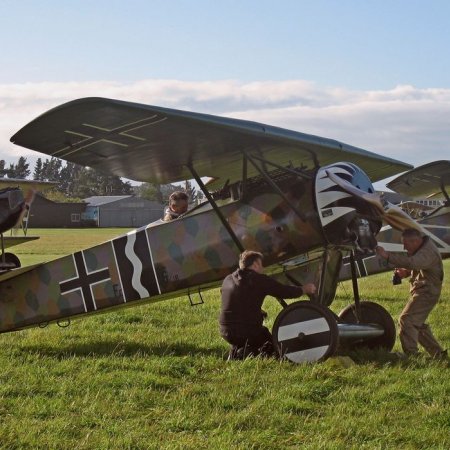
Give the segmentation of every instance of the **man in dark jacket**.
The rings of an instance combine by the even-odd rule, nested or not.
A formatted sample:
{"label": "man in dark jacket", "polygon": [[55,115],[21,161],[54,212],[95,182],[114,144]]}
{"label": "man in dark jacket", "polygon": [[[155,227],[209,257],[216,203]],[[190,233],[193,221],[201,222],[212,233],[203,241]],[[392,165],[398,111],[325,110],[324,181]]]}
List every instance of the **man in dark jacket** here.
{"label": "man in dark jacket", "polygon": [[261,308],[264,300],[267,295],[279,298],[295,298],[305,294],[315,294],[316,288],[314,284],[306,284],[301,287],[284,285],[263,274],[262,253],[247,250],[240,255],[239,264],[239,269],[226,277],[223,282],[221,290],[222,306],[219,320],[221,336],[232,345],[228,359],[242,359],[250,355],[259,355],[268,356],[274,353],[271,332],[262,324],[265,314]]}

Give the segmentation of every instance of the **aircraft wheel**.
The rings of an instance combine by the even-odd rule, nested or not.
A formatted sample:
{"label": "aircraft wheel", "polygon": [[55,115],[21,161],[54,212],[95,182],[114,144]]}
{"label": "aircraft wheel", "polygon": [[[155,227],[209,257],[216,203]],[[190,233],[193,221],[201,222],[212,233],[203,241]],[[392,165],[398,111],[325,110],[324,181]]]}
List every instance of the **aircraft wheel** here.
{"label": "aircraft wheel", "polygon": [[276,319],[272,330],[274,346],[280,356],[289,360],[295,363],[314,362],[324,360],[335,353],[337,348],[339,339],[337,322],[332,312],[326,307],[307,301],[300,301],[291,304],[280,312]]}
{"label": "aircraft wheel", "polygon": [[19,259],[15,254],[6,252],[4,254],[5,258],[5,262],[10,264],[14,264],[14,268],[18,268],[21,267],[21,264]]}
{"label": "aircraft wheel", "polygon": [[[384,330],[384,334],[380,336],[364,339],[358,341],[346,343],[346,348],[354,349],[366,347],[366,348],[373,349],[383,348],[389,351],[393,348],[396,337],[396,330],[394,321],[388,311],[380,305],[376,303],[367,301],[360,302],[360,323],[363,324],[376,324],[382,326]],[[357,323],[355,312],[355,304],[347,306],[339,314],[340,321],[346,323]]]}

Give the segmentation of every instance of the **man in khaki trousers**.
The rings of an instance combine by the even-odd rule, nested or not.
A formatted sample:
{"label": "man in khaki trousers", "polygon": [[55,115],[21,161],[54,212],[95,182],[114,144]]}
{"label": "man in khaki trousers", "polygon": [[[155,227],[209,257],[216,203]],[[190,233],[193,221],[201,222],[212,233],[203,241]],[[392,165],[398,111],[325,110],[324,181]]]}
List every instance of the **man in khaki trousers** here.
{"label": "man in khaki trousers", "polygon": [[384,258],[390,263],[400,268],[395,271],[400,278],[410,277],[410,298],[399,318],[400,331],[399,335],[403,350],[406,355],[413,355],[418,354],[418,343],[420,343],[432,357],[445,358],[447,354],[434,337],[429,326],[425,323],[428,316],[439,300],[443,279],[443,266],[441,257],[437,248],[428,237],[423,237],[416,229],[406,229],[402,234],[402,243],[408,255],[400,255],[388,252],[380,246],[376,247],[377,254]]}

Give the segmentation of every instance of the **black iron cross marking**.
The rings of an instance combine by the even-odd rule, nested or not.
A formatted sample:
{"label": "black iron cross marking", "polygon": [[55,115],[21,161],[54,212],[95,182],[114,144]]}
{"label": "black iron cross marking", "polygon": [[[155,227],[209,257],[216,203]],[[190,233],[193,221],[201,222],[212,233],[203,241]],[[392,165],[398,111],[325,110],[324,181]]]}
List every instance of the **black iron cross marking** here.
{"label": "black iron cross marking", "polygon": [[76,277],[60,283],[61,294],[63,294],[80,289],[82,293],[82,296],[86,312],[90,312],[97,309],[92,293],[91,286],[99,282],[108,280],[110,279],[109,270],[108,268],[90,273],[87,272],[85,262],[81,251],[73,254],[75,262],[75,268],[77,273]]}
{"label": "black iron cross marking", "polygon": [[355,261],[359,271],[361,277],[364,277],[368,275],[364,262],[364,259],[359,258],[355,258]]}
{"label": "black iron cross marking", "polygon": [[[129,123],[124,124],[113,129],[101,128],[94,124],[82,123],[78,130],[65,130],[66,135],[73,137],[69,138],[65,147],[52,153],[52,156],[63,158],[82,149],[93,145],[101,141],[108,142],[123,147],[127,147],[132,143],[136,143],[136,141],[145,141],[146,139],[132,134],[135,130],[156,124],[167,119],[165,116],[158,116],[157,114]],[[73,140],[75,142],[69,142]]]}
{"label": "black iron cross marking", "polygon": [[[368,273],[366,267],[364,263],[365,258],[360,257],[356,256],[355,259],[355,263],[359,273],[360,277],[364,277],[368,275]],[[350,264],[350,258],[351,257],[347,256],[343,259],[343,264],[347,265]]]}

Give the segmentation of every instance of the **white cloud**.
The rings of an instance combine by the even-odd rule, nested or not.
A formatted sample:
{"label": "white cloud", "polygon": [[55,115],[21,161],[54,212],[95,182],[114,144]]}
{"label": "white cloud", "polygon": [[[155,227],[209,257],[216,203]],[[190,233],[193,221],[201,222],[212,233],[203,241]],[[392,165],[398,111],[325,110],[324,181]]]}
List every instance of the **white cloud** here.
{"label": "white cloud", "polygon": [[0,157],[10,162],[17,160],[19,156],[26,156],[30,162],[40,155],[10,144],[9,138],[29,121],[51,108],[67,101],[82,97],[99,96],[213,114],[222,115],[256,121],[335,139],[417,165],[437,159],[448,159],[450,154],[450,89],[420,89],[407,85],[383,91],[354,91],[336,87],[324,87],[304,80],[239,82],[235,80],[227,80],[204,82],[192,82],[172,80],[144,80],[128,84],[109,81],[97,81],[78,83],[33,83],[0,85]]}

